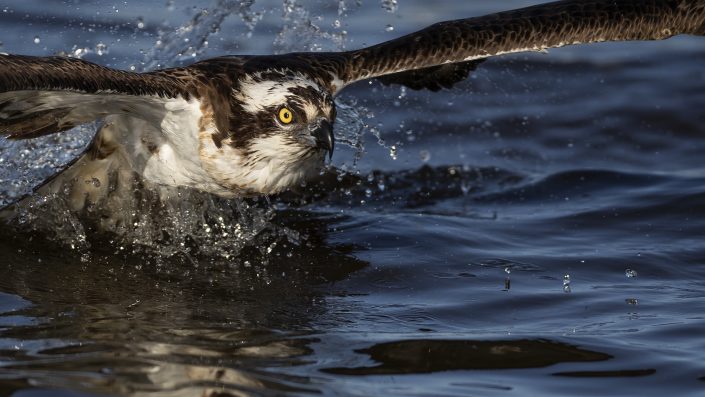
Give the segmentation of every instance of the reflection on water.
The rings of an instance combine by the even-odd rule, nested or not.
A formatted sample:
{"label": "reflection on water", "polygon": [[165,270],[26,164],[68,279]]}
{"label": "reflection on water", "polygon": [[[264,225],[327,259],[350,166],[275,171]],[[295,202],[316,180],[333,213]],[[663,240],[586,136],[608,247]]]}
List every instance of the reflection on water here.
{"label": "reflection on water", "polygon": [[[324,246],[320,240],[330,220],[299,213],[282,213],[283,221],[308,235],[309,247],[285,245],[271,253],[266,266],[256,251],[242,258],[243,266],[226,262],[207,265],[176,257],[161,266],[139,257],[93,254],[89,261],[79,255],[67,255],[65,251],[37,250],[36,244],[3,244],[0,249],[8,255],[0,272],[0,288],[7,293],[25,297],[4,308],[1,357],[5,392],[28,387],[69,387],[109,393],[117,392],[135,395],[209,395],[209,390],[238,392],[262,390],[305,391],[308,379],[260,371],[258,367],[296,366],[305,363],[312,351],[309,345],[316,340],[310,322],[325,310],[325,303],[317,286],[339,280],[364,267],[364,263],[345,253],[350,247]],[[27,301],[41,304],[28,305]]]}
{"label": "reflection on water", "polygon": [[357,350],[358,353],[367,354],[380,365],[370,367],[340,368],[328,368],[323,371],[344,375],[373,375],[427,373],[454,370],[492,370],[528,368],[539,368],[565,362],[590,362],[607,360],[611,357],[607,354],[585,350],[572,346],[545,340],[478,341],[474,340],[407,340],[409,341],[390,342],[378,344],[366,349]]}

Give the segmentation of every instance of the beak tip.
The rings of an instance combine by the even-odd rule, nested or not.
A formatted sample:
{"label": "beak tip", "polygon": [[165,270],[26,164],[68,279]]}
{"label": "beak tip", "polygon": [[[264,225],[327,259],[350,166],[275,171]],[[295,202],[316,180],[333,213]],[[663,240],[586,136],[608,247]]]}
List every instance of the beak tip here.
{"label": "beak tip", "polygon": [[317,145],[320,149],[327,150],[329,159],[331,161],[335,145],[335,138],[332,123],[326,120],[322,120],[319,124],[314,133],[317,141]]}

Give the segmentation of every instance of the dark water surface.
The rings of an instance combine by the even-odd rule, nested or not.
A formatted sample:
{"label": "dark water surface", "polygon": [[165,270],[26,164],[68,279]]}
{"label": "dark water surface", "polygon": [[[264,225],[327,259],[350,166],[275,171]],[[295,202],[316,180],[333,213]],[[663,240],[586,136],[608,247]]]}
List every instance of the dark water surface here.
{"label": "dark water surface", "polygon": [[[0,254],[0,394],[26,397],[119,395],[152,396],[307,395],[542,396],[580,395],[696,396],[705,394],[705,98],[705,38],[681,37],[663,42],[591,45],[490,60],[458,88],[434,94],[363,83],[342,94],[338,135],[353,142],[361,135],[352,126],[365,124],[361,160],[350,146],[336,153],[335,165],[351,173],[331,178],[315,193],[272,200],[278,209],[266,220],[299,238],[255,238],[236,258],[216,259],[187,250],[168,255],[139,252],[89,236],[93,248],[84,250],[48,244],[39,236],[1,234]],[[27,1],[0,2],[0,51],[30,54],[74,52],[100,64],[139,69],[183,63],[225,53],[350,48],[380,42],[438,21],[537,3],[530,1],[427,2],[399,0],[398,9],[377,0],[329,2],[257,1],[250,5],[228,0],[191,6],[185,2]],[[51,141],[0,144],[2,201],[10,201],[71,157]],[[62,143],[76,152],[90,135],[90,130]],[[211,11],[197,18],[202,6]]]}

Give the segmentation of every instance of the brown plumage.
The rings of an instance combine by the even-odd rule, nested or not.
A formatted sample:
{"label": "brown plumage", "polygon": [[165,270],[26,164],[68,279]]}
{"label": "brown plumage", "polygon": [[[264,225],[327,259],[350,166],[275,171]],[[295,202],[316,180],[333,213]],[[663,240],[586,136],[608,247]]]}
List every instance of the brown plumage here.
{"label": "brown plumage", "polygon": [[[88,178],[103,178],[117,171],[144,179],[146,185],[186,186],[225,196],[275,193],[297,185],[321,169],[325,155],[333,150],[332,124],[335,120],[335,105],[331,98],[352,83],[376,77],[386,84],[402,84],[414,89],[441,90],[461,81],[486,58],[507,53],[542,50],[574,44],[607,41],[658,40],[681,34],[705,35],[705,0],[567,0],[483,16],[439,23],[408,35],[367,48],[343,52],[218,57],[185,67],[138,73],[111,69],[77,59],[0,55],[0,135],[20,139],[36,137],[102,118],[107,121],[94,140],[89,153],[69,168],[71,178],[54,178],[50,191],[59,191],[63,184],[69,184],[73,195],[83,201],[85,184],[71,182]],[[283,107],[297,118],[295,123],[281,123],[275,116]],[[114,192],[91,192],[91,197],[107,197]]]}
{"label": "brown plumage", "polygon": [[[240,74],[284,66],[310,75],[335,93],[351,83],[377,77],[386,84],[402,84],[414,89],[445,89],[467,77],[481,59],[505,53],[540,50],[572,44],[628,40],[658,40],[681,34],[705,35],[705,0],[572,0],[545,4],[485,16],[438,23],[417,32],[367,48],[339,53],[297,53],[274,56],[224,57],[200,62],[186,68],[160,70],[141,74],[108,68],[77,59],[57,57],[35,57],[16,55],[0,56],[0,92],[35,90],[79,92],[89,94],[105,92],[140,96],[183,97],[208,95],[213,103],[222,102],[224,112],[228,101],[222,101],[230,88],[236,88]],[[54,122],[63,118],[68,110],[59,108],[54,111],[0,114],[0,134],[13,138],[30,138],[75,127],[75,122]],[[0,112],[15,98],[0,95]],[[225,128],[229,124],[221,120],[219,126]]]}
{"label": "brown plumage", "polygon": [[347,83],[384,75],[438,65],[488,57],[504,53],[539,50],[573,44],[607,41],[648,40],[658,40],[681,34],[705,35],[705,0],[571,0],[551,3],[479,17],[437,23],[427,28],[400,38],[370,47],[345,53],[343,63],[332,61],[337,67],[336,73]]}

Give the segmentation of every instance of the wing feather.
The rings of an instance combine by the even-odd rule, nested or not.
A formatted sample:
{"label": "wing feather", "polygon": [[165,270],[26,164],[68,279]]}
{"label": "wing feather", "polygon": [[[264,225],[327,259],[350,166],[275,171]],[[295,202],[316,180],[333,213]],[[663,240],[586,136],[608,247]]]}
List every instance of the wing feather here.
{"label": "wing feather", "polygon": [[38,57],[2,54],[0,58],[0,134],[15,139],[26,139],[66,130],[78,125],[112,114],[132,114],[139,117],[143,113],[152,113],[163,99],[181,97],[187,99],[190,94],[177,69],[157,71],[150,73],[135,73],[108,68],[78,59],[59,57]]}
{"label": "wing feather", "polygon": [[414,33],[370,47],[343,53],[331,53],[313,54],[308,56],[332,75],[331,84],[336,92],[348,85],[357,81],[410,71],[424,69],[432,73],[439,70],[432,68],[440,65],[470,61],[508,53],[530,51],[541,51],[549,48],[575,44],[609,41],[644,40],[658,40],[681,34],[705,35],[705,0],[567,0],[484,16],[438,23]]}
{"label": "wing feather", "polygon": [[444,64],[421,69],[417,69],[391,74],[384,75],[376,78],[385,85],[396,84],[402,85],[415,90],[427,89],[431,91],[439,91],[444,88],[451,88],[455,83],[465,80],[471,72],[475,70],[486,59],[482,58],[477,60],[457,63]]}

